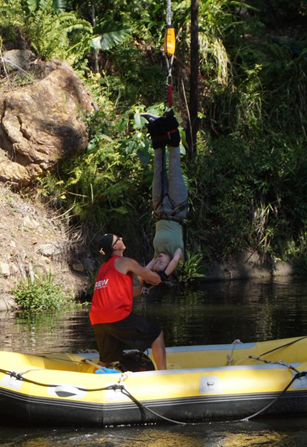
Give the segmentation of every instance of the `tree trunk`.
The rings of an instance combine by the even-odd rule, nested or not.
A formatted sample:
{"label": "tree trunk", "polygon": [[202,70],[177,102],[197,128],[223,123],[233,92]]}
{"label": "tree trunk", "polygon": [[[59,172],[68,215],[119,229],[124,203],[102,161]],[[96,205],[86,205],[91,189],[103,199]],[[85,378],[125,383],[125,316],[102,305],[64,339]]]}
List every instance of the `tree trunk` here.
{"label": "tree trunk", "polygon": [[189,108],[189,124],[186,130],[187,140],[189,147],[189,154],[190,158],[196,153],[197,147],[198,116],[198,84],[199,62],[199,37],[198,14],[198,0],[191,0],[191,41],[190,58],[191,64],[190,68],[191,72],[190,77],[190,85]]}

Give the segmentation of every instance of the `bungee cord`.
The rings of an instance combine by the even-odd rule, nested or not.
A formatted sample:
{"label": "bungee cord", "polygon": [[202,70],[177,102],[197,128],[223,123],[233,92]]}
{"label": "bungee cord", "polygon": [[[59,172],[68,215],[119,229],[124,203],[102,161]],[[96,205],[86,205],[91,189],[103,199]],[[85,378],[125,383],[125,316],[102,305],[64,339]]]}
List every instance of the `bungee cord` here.
{"label": "bungee cord", "polygon": [[167,0],[166,23],[166,29],[164,39],[164,46],[163,48],[165,57],[167,73],[166,82],[164,103],[166,108],[171,108],[173,104],[172,93],[173,93],[172,76],[172,72],[176,43],[175,29],[172,24],[172,13],[171,0]]}
{"label": "bungee cord", "polygon": [[173,13],[172,14],[171,0],[167,0],[167,7],[166,18],[166,22],[168,26],[171,26],[172,21],[172,17]]}

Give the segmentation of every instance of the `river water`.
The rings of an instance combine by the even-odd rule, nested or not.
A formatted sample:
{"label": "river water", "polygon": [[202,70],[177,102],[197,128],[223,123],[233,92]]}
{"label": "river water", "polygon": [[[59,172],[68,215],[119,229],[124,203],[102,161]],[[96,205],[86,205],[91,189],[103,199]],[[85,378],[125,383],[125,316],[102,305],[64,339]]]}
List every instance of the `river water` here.
{"label": "river water", "polygon": [[[280,278],[274,281],[266,280],[253,280],[211,283],[206,284],[195,290],[187,289],[160,289],[146,297],[140,297],[135,300],[134,310],[159,324],[163,329],[167,346],[226,343],[239,339],[243,342],[257,341],[307,335],[307,278]],[[284,447],[298,447],[307,446],[307,418],[297,418],[267,419],[263,418],[239,423],[200,423],[186,426],[166,425],[153,425],[130,427],[112,427],[101,429],[43,428],[7,427],[0,422],[0,446],[44,447],[55,446],[120,447],[192,447],[196,446],[215,447],[277,446]],[[21,313],[0,313],[0,350],[42,354],[57,352],[79,352],[96,348],[92,331],[88,319],[88,311],[78,311],[47,313],[31,316]]]}

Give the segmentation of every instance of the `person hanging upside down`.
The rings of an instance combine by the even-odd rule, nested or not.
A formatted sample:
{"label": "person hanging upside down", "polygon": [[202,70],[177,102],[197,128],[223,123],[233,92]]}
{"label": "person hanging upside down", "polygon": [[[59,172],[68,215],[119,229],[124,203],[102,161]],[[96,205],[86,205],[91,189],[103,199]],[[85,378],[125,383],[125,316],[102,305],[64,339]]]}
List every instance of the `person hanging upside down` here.
{"label": "person hanging upside down", "polygon": [[[147,127],[151,137],[153,146],[155,150],[154,163],[153,196],[152,194],[154,215],[158,219],[155,225],[156,229],[153,242],[154,250],[154,257],[146,267],[160,274],[162,281],[167,281],[169,276],[175,270],[178,265],[179,261],[183,259],[184,255],[183,223],[187,216],[188,206],[188,192],[181,172],[180,153],[180,136],[178,128],[179,124],[171,108],[163,117],[157,117],[147,114],[141,114],[149,121]],[[169,148],[169,171],[167,176],[166,161],[166,144]]]}

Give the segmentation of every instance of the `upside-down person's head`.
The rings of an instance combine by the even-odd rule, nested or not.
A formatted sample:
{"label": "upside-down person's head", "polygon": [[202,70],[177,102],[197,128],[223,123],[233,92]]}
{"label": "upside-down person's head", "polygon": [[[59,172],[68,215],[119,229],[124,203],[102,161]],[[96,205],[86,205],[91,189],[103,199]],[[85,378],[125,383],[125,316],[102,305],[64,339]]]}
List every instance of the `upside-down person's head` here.
{"label": "upside-down person's head", "polygon": [[156,272],[160,272],[165,271],[165,270],[169,264],[171,259],[169,255],[164,253],[159,253],[158,257],[155,260],[152,270]]}

